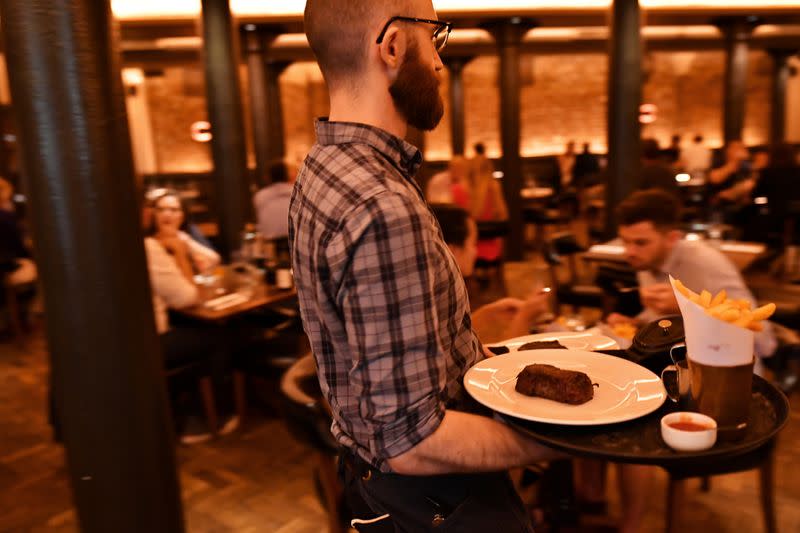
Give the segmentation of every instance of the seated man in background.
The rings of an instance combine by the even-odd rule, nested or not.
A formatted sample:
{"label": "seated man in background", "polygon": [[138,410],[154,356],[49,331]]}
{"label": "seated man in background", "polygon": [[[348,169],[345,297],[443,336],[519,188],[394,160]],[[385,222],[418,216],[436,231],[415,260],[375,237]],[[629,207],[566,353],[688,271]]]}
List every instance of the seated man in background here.
{"label": "seated man in background", "polygon": [[[678,227],[680,219],[680,204],[674,196],[657,190],[636,192],[620,204],[617,209],[618,230],[625,247],[625,259],[637,272],[642,303],[645,309],[637,318],[613,314],[608,317],[609,324],[629,322],[639,325],[655,320],[662,316],[680,313],[678,305],[668,279],[670,274],[691,289],[699,292],[705,289],[715,294],[724,289],[730,298],[747,300],[755,304],[755,300],[735,265],[722,253],[701,241],[686,241]],[[759,357],[769,357],[776,349],[776,341],[770,323],[765,323],[764,330],[755,335],[755,354]]]}
{"label": "seated man in background", "polygon": [[[483,343],[490,343],[528,334],[533,321],[547,310],[549,294],[537,287],[525,301],[515,298],[504,298],[478,308],[472,311],[473,327]],[[464,277],[469,278],[473,273],[477,250],[477,225],[466,210],[453,205],[432,205],[432,209],[440,225],[444,240],[450,249]]]}
{"label": "seated man in background", "polygon": [[679,195],[679,185],[675,178],[675,172],[672,167],[663,161],[660,149],[657,140],[650,138],[642,139],[642,155],[641,159],[642,163],[640,188],[644,190],[651,189],[660,189],[675,195]]}
{"label": "seated man in background", "polygon": [[[607,324],[629,323],[640,326],[667,315],[681,314],[669,280],[670,274],[698,293],[705,289],[715,294],[724,289],[730,298],[755,301],[734,264],[722,253],[700,241],[685,241],[679,228],[680,216],[680,204],[675,195],[655,189],[635,192],[617,207],[618,233],[624,244],[626,261],[637,271],[641,299],[644,311],[634,318],[613,313],[606,318]],[[647,503],[652,476],[652,467],[637,465],[621,465],[619,469],[620,484],[624,505],[622,532],[637,532]],[[585,481],[578,489],[579,497],[589,501],[597,501],[603,497],[602,474],[604,464],[587,461],[579,467],[580,475]],[[763,331],[755,335],[755,352],[758,357],[771,356],[776,347],[776,340],[768,322]]]}
{"label": "seated man in background", "polygon": [[268,169],[268,177],[264,175],[264,181],[270,180],[253,196],[253,202],[257,219],[257,227],[260,234],[267,239],[276,239],[288,236],[288,221],[289,205],[296,173],[282,160],[272,161]]}
{"label": "seated man in background", "polygon": [[741,211],[755,185],[749,151],[743,142],[739,140],[732,140],[725,147],[725,162],[720,166],[711,170],[708,176],[708,191],[712,204],[716,207],[713,211],[722,211],[723,219],[726,223],[734,223],[739,220]]}

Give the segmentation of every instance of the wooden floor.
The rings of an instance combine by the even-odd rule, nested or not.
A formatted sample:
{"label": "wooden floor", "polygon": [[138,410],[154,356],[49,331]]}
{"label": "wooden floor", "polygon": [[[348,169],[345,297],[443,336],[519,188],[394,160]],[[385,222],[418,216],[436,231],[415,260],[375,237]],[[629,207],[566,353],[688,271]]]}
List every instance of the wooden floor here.
{"label": "wooden floor", "polygon": [[[313,489],[310,449],[291,439],[280,419],[256,418],[245,431],[224,437],[213,443],[178,448],[184,505],[188,531],[201,533],[248,532],[304,533],[325,531],[325,515]],[[45,413],[47,367],[45,342],[40,334],[33,334],[25,350],[8,343],[0,344],[0,532],[77,532],[62,449],[51,441]],[[689,532],[756,532],[762,530],[755,471],[714,478],[712,491],[707,494],[700,493],[695,482],[690,487],[681,530]],[[800,406],[800,397],[792,397],[792,418],[779,443],[776,487],[779,530],[787,533],[800,531]],[[664,531],[665,478],[659,470],[657,485],[653,489],[644,532]],[[508,264],[506,275],[510,293],[529,291],[533,278],[543,271],[532,263]],[[612,516],[619,516],[619,507],[614,484],[609,484]]]}

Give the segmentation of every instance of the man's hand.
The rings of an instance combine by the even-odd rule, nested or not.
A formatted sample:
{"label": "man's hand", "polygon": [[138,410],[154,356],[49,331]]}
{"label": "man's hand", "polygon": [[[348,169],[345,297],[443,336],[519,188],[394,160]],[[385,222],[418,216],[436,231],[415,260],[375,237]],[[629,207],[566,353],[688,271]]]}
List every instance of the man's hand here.
{"label": "man's hand", "polygon": [[186,279],[194,284],[193,278],[194,274],[191,257],[189,251],[188,244],[177,234],[173,236],[156,236],[157,239],[173,257],[178,268]]}
{"label": "man's hand", "polygon": [[653,310],[660,314],[675,314],[680,312],[677,301],[674,295],[673,289],[669,283],[662,283],[640,288],[640,296],[643,306]]}
{"label": "man's hand", "polygon": [[188,247],[184,240],[177,234],[173,235],[162,235],[160,234],[155,237],[161,245],[172,255],[187,254],[188,252]]}
{"label": "man's hand", "polygon": [[544,292],[540,286],[537,286],[523,303],[519,310],[519,312],[525,320],[529,323],[541,315],[549,310],[550,291]]}

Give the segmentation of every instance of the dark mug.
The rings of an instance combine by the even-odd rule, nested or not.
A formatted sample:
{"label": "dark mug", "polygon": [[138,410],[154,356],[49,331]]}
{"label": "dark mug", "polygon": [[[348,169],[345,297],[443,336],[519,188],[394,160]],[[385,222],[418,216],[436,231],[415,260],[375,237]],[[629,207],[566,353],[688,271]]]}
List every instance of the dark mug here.
{"label": "dark mug", "polygon": [[682,409],[697,411],[714,419],[718,423],[718,440],[735,440],[741,438],[746,431],[749,420],[749,415],[752,392],[752,378],[754,362],[745,365],[727,366],[714,366],[694,361],[688,352],[685,361],[676,362],[672,352],[685,344],[674,345],[670,352],[673,363],[662,371],[662,378],[665,382],[670,372],[674,372],[677,388],[672,387],[672,392],[668,392],[670,398],[679,403]]}

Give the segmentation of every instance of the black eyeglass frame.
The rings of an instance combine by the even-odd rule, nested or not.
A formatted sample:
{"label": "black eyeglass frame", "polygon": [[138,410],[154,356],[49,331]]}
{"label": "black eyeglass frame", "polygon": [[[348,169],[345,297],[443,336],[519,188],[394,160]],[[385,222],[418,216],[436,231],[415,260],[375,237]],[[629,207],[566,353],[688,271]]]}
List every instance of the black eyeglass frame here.
{"label": "black eyeglass frame", "polygon": [[381,44],[387,31],[392,23],[396,21],[402,21],[406,22],[430,24],[436,26],[432,38],[435,39],[440,35],[442,31],[447,31],[446,35],[441,47],[437,48],[437,52],[444,49],[449,39],[449,35],[452,30],[452,22],[403,16],[392,16],[383,27],[376,41],[376,44]]}

